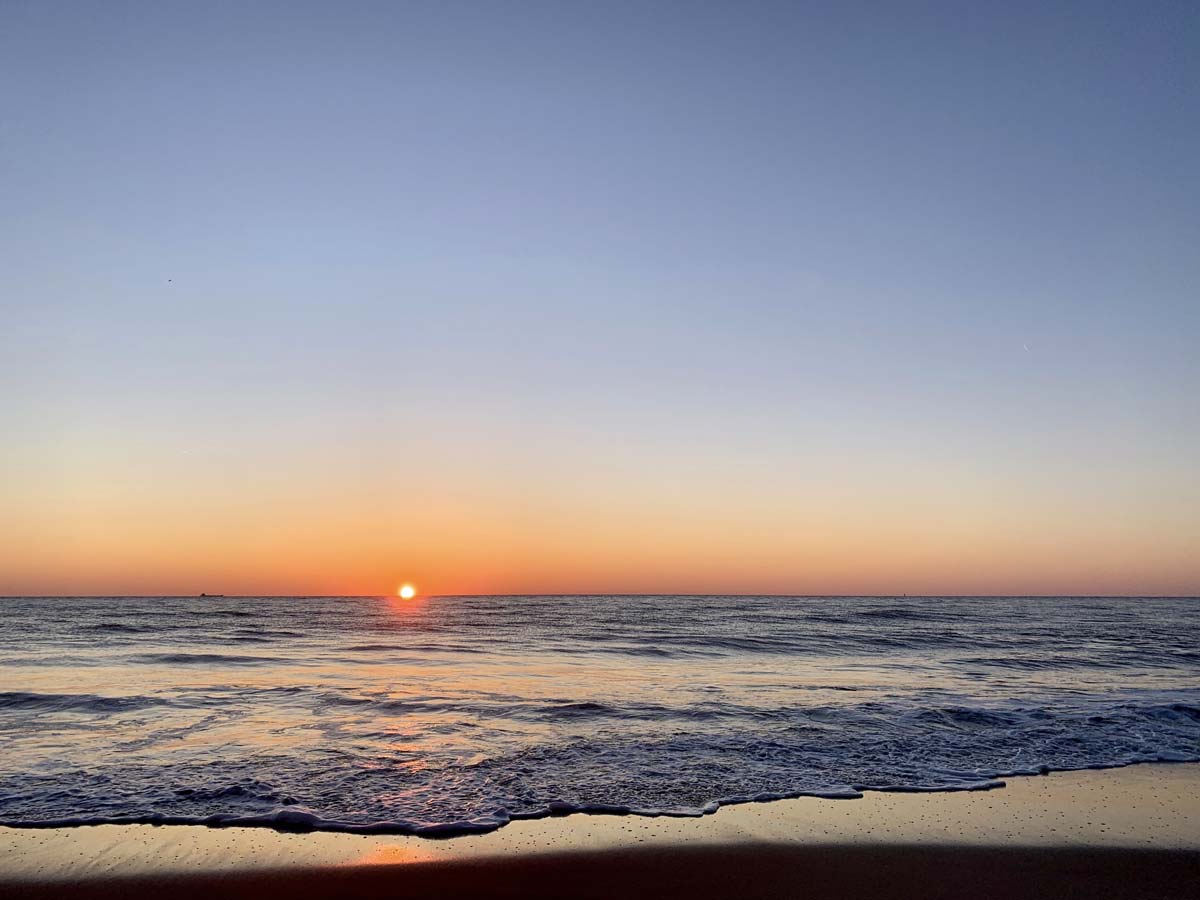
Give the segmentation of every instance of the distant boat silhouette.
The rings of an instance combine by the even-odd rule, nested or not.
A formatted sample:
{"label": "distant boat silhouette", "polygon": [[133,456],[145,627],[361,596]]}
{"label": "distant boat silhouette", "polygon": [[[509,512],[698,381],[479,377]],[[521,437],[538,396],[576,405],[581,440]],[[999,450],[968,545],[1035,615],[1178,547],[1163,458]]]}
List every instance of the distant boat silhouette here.
{"label": "distant boat silhouette", "polygon": [[223,594],[213,594],[203,593],[199,595],[202,598],[220,598],[226,596]]}

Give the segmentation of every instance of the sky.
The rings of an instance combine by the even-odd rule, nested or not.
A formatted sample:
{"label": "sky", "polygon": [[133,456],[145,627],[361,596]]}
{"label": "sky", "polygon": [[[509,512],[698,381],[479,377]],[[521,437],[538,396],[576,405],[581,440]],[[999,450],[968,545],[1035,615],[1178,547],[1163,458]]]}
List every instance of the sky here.
{"label": "sky", "polygon": [[0,594],[385,594],[410,581],[427,593],[701,592],[705,593],[1200,594],[1200,8],[1193,3],[619,3],[72,3],[0,2]]}

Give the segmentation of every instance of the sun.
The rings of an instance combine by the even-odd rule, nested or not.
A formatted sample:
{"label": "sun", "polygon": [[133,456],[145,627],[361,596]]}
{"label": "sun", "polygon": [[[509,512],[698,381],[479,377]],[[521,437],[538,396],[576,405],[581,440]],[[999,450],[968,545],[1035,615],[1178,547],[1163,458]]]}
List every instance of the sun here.
{"label": "sun", "polygon": [[410,584],[404,584],[398,589],[397,594],[404,599],[412,599],[416,594],[416,589]]}

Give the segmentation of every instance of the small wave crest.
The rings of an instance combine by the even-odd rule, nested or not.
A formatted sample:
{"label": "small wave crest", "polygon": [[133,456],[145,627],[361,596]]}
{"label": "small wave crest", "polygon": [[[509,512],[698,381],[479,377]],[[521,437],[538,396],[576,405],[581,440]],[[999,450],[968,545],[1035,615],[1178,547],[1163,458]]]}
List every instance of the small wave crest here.
{"label": "small wave crest", "polygon": [[169,665],[194,665],[203,666],[226,665],[246,666],[268,664],[286,664],[292,660],[277,657],[195,652],[166,652],[135,655],[129,658],[129,661],[146,664]]}
{"label": "small wave crest", "polygon": [[100,622],[85,626],[85,630],[108,634],[143,634],[155,631],[151,627],[122,622]]}
{"label": "small wave crest", "polygon": [[109,697],[92,694],[63,694],[24,692],[0,692],[0,710],[40,713],[69,712],[100,714],[110,714],[146,708],[161,704],[160,699],[144,696]]}

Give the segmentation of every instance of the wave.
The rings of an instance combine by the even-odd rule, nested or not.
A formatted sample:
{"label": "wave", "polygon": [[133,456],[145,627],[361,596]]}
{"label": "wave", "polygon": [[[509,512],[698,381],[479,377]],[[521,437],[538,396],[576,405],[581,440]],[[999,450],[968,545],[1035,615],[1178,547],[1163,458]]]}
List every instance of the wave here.
{"label": "wave", "polygon": [[1039,711],[1010,712],[963,707],[946,707],[922,710],[912,715],[909,720],[923,725],[961,729],[966,728],[1010,728],[1017,727],[1033,718],[1042,717]]}
{"label": "wave", "polygon": [[457,643],[431,643],[427,642],[415,643],[386,643],[380,642],[353,644],[343,648],[346,652],[357,653],[388,653],[392,652],[417,653],[475,654],[481,655],[489,652],[475,647],[467,647]]}
{"label": "wave", "polygon": [[912,607],[892,607],[888,608],[859,610],[854,615],[858,618],[872,620],[887,620],[894,621],[917,620],[925,620],[931,618],[930,614]]}
{"label": "wave", "polygon": [[564,648],[563,652],[582,652],[586,654],[598,654],[624,656],[659,658],[671,658],[683,656],[702,656],[711,657],[721,655],[716,652],[697,650],[689,650],[689,648],[668,648],[657,645],[615,645],[607,646],[601,645],[587,648]]}
{"label": "wave", "polygon": [[55,712],[74,712],[98,714],[109,714],[145,708],[163,704],[161,699],[145,696],[109,697],[92,694],[58,694],[15,691],[17,692],[0,692],[0,710],[40,713]]}
{"label": "wave", "polygon": [[244,628],[227,635],[214,635],[210,640],[214,643],[259,644],[274,644],[297,638],[302,638],[306,636],[295,631]]}
{"label": "wave", "polygon": [[288,664],[294,660],[278,657],[196,652],[168,652],[136,655],[128,658],[131,662],[150,664],[183,665],[249,665],[272,664]]}
{"label": "wave", "polygon": [[542,707],[537,711],[542,715],[553,719],[587,717],[599,716],[604,717],[610,717],[618,715],[617,710],[602,703],[585,701],[583,702],[565,702]]}
{"label": "wave", "polygon": [[102,622],[84,626],[86,630],[103,633],[120,634],[142,634],[152,632],[156,629],[149,626],[137,625],[119,622]]}

